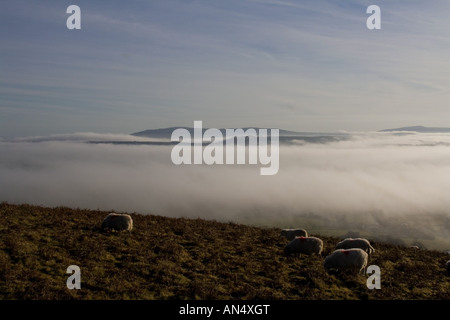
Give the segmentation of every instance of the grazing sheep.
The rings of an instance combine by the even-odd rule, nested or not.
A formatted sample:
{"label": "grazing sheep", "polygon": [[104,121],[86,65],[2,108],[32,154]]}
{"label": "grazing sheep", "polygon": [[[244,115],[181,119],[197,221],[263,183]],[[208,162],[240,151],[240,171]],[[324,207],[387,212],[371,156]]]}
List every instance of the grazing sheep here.
{"label": "grazing sheep", "polygon": [[314,237],[305,237],[301,236],[297,237],[290,242],[285,246],[284,251],[286,255],[295,254],[301,255],[302,253],[307,255],[316,254],[320,255],[323,249],[323,242],[321,239]]}
{"label": "grazing sheep", "polygon": [[300,228],[296,229],[282,229],[280,236],[282,236],[291,241],[292,240],[297,236],[309,237],[308,236],[307,232],[305,229],[301,229]]}
{"label": "grazing sheep", "polygon": [[446,269],[449,276],[450,276],[450,260],[446,262]]}
{"label": "grazing sheep", "polygon": [[359,248],[363,250],[369,254],[369,255],[376,251],[375,250],[374,248],[373,248],[368,240],[363,238],[348,238],[343,240],[336,245],[335,249],[344,249]]}
{"label": "grazing sheep", "polygon": [[110,213],[105,218],[102,223],[101,228],[102,229],[108,228],[118,230],[126,230],[131,231],[133,227],[133,221],[130,215],[126,214],[122,214]]}
{"label": "grazing sheep", "polygon": [[324,267],[328,273],[332,270],[336,270],[338,272],[350,272],[356,274],[362,272],[367,267],[368,261],[368,254],[363,250],[359,248],[354,248],[350,249],[340,249],[335,251],[325,258],[324,263]]}

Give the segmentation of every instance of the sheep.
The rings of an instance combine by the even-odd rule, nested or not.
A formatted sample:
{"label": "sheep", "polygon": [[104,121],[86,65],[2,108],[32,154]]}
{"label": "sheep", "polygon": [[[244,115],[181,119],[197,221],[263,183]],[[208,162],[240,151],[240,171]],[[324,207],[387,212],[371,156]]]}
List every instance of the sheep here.
{"label": "sheep", "polygon": [[335,249],[344,249],[359,248],[363,250],[369,254],[369,255],[376,251],[375,250],[374,248],[373,248],[368,240],[363,238],[348,238],[343,240],[336,245]]}
{"label": "sheep", "polygon": [[450,260],[446,262],[446,267],[447,273],[450,277]]}
{"label": "sheep", "polygon": [[294,239],[297,235],[298,236],[308,237],[307,231],[304,229],[296,228],[298,229],[282,229],[280,235],[280,236],[284,237],[288,240],[290,241]]}
{"label": "sheep", "polygon": [[360,273],[364,271],[367,266],[368,262],[368,254],[363,250],[359,248],[354,248],[350,249],[340,249],[336,250],[325,258],[324,263],[324,267],[327,272],[334,270],[338,272],[350,272],[354,274]]}
{"label": "sheep", "polygon": [[323,249],[323,242],[321,239],[314,237],[309,237],[299,236],[301,237],[296,237],[284,247],[284,253],[287,255],[294,254],[298,254],[299,257],[302,253],[307,255],[316,254],[320,255]]}
{"label": "sheep", "polygon": [[104,219],[102,223],[101,228],[102,229],[108,228],[118,230],[126,230],[131,231],[133,227],[133,221],[130,215],[126,214],[109,213]]}

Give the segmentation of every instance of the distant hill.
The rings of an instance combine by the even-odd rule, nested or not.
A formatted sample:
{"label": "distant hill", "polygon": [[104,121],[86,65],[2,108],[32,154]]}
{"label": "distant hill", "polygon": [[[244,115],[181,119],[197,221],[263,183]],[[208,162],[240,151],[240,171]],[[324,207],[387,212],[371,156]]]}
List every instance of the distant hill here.
{"label": "distant hill", "polygon": [[450,132],[450,128],[444,127],[435,127],[415,126],[411,126],[407,127],[403,127],[399,128],[389,129],[380,130],[379,132],[388,132],[403,131],[407,131],[425,133],[448,133]]}
{"label": "distant hill", "polygon": [[[147,137],[165,139],[170,139],[173,131],[180,128],[188,130],[193,137],[194,132],[194,128],[190,127],[167,127],[169,128],[151,129],[142,131],[134,133],[131,135],[142,137]],[[280,136],[300,136],[309,135],[310,133],[301,132],[297,132],[280,129],[279,132]],[[226,133],[226,129],[221,128],[220,130],[224,137]],[[207,128],[202,128],[202,133],[209,129]],[[264,128],[252,128],[259,132],[259,129],[266,129]],[[241,128],[245,131],[251,128],[247,127],[245,128]],[[270,133],[270,131],[267,132]]]}
{"label": "distant hill", "polygon": [[[279,140],[280,144],[316,143],[326,143],[339,141],[347,139],[350,135],[350,134],[338,132],[339,133],[307,132],[298,132],[281,129],[279,129]],[[136,142],[136,144],[176,144],[179,142],[170,142],[173,130],[180,128],[188,130],[193,138],[194,132],[194,128],[190,127],[167,127],[169,128],[151,129],[130,134],[134,136],[166,140],[166,142],[156,142],[152,141],[148,142]],[[226,129],[222,128],[220,130],[224,138],[226,137]],[[260,129],[271,129],[269,128],[260,128],[254,127],[258,135]],[[113,142],[120,144],[130,144],[130,142]],[[92,143],[106,143],[103,141],[98,142],[96,141],[92,141]],[[202,133],[209,129],[207,128],[202,128]],[[251,128],[247,127],[242,129],[245,131]],[[269,130],[267,134],[271,134]]]}

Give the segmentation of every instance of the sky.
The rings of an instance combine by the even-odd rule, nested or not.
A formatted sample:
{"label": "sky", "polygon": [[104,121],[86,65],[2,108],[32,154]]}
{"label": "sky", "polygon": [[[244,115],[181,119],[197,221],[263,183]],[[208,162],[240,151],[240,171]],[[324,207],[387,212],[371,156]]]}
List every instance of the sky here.
{"label": "sky", "polygon": [[[148,129],[178,126],[193,126],[193,120],[202,120],[205,127],[227,128],[246,127],[266,127],[300,131],[369,131],[413,125],[449,127],[450,75],[450,2],[442,0],[431,1],[347,1],[325,0],[315,1],[237,0],[59,1],[3,0],[0,9],[0,138],[6,138],[84,132],[126,134]],[[381,8],[381,30],[370,30],[366,27],[367,7],[374,4]],[[81,30],[67,30],[67,6],[77,4],[81,10]]]}

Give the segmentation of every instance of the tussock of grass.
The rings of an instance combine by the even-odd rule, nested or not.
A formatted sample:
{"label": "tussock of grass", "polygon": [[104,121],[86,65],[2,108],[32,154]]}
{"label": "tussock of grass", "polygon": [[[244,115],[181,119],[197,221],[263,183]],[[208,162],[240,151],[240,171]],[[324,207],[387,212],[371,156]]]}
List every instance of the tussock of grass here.
{"label": "tussock of grass", "polygon": [[[52,208],[2,203],[0,209],[0,299],[7,299],[278,299],[450,299],[450,278],[446,274],[444,266],[449,256],[441,252],[429,250],[412,250],[404,247],[374,242],[375,251],[368,264],[375,264],[381,267],[381,290],[369,290],[366,285],[367,276],[331,275],[323,270],[323,258],[333,250],[338,238],[316,235],[324,240],[325,249],[322,256],[284,257],[283,249],[287,241],[279,236],[280,228],[261,228],[231,223],[223,223],[198,219],[172,218],[157,216],[133,214],[134,230],[130,232],[101,231],[99,227],[108,212],[74,209],[62,207]],[[70,290],[66,288],[67,267],[74,264],[81,268],[81,290]]]}

